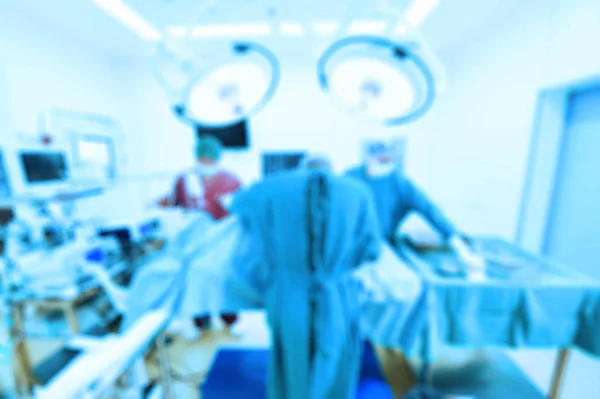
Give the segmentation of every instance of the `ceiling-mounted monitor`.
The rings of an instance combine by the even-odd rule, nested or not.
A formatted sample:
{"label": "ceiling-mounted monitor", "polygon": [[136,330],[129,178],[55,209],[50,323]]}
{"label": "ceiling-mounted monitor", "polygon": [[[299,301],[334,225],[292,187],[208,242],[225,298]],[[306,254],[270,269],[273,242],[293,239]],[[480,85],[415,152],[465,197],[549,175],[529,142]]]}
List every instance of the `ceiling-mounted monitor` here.
{"label": "ceiling-mounted monitor", "polygon": [[225,148],[236,149],[243,149],[249,147],[249,139],[248,124],[246,120],[241,121],[230,125],[217,127],[211,126],[196,125],[196,133],[198,137],[205,136],[213,136],[220,140]]}

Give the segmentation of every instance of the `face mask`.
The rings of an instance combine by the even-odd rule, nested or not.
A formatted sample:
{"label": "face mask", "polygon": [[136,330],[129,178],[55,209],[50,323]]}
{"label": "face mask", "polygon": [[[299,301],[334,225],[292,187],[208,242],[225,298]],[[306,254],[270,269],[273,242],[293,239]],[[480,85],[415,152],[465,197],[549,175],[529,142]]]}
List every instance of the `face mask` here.
{"label": "face mask", "polygon": [[217,165],[215,164],[211,165],[209,164],[197,163],[196,168],[197,172],[203,177],[211,177],[218,173],[219,170]]}
{"label": "face mask", "polygon": [[392,173],[396,169],[396,165],[392,162],[382,163],[377,162],[373,162],[368,165],[367,171],[369,175],[373,177],[381,177],[386,176]]}

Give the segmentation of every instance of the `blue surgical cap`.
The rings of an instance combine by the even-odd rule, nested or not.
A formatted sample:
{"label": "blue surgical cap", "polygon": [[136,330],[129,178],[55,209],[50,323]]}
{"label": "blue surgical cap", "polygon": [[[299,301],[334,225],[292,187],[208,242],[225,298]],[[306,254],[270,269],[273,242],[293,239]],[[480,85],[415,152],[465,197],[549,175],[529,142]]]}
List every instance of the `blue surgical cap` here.
{"label": "blue surgical cap", "polygon": [[220,141],[216,138],[212,136],[203,136],[198,139],[196,146],[196,158],[208,158],[217,161],[221,158],[222,152],[222,145]]}

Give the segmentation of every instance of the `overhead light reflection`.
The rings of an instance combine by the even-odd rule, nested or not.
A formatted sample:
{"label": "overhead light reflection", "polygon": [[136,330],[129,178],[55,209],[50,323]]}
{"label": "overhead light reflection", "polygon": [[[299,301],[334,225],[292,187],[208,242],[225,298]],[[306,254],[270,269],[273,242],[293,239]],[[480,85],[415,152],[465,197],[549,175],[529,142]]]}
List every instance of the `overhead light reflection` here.
{"label": "overhead light reflection", "polygon": [[166,28],[166,30],[167,34],[173,37],[178,38],[183,38],[186,34],[186,30],[184,27],[176,26],[170,26]]}
{"label": "overhead light reflection", "polygon": [[335,21],[322,21],[318,22],[313,23],[313,29],[316,34],[324,36],[327,35],[331,35],[336,33],[340,26],[340,23]]}
{"label": "overhead light reflection", "polygon": [[287,22],[282,22],[279,28],[279,30],[282,35],[289,36],[299,37],[300,36],[304,36],[306,32],[302,25],[297,22],[289,21],[285,21]]}
{"label": "overhead light reflection", "polygon": [[408,33],[409,31],[408,27],[404,24],[402,23],[398,23],[400,24],[397,24],[393,31],[393,34],[396,35],[404,35]]}
{"label": "overhead light reflection", "polygon": [[160,40],[162,36],[158,30],[140,14],[122,0],[90,0],[95,4],[135,33],[142,38],[146,40],[156,41]]}
{"label": "overhead light reflection", "polygon": [[362,21],[357,21],[351,24],[348,30],[349,34],[377,34],[381,33],[386,29],[387,25],[386,21],[373,20],[364,20]]}
{"label": "overhead light reflection", "polygon": [[421,25],[430,14],[439,4],[439,0],[415,0],[411,7],[410,6],[405,15],[405,20],[409,22],[411,25],[416,27]]}
{"label": "overhead light reflection", "polygon": [[255,36],[253,37],[264,36],[268,36],[272,34],[272,29],[270,25],[266,24],[233,24],[231,25],[198,25],[193,28],[191,33],[193,37],[202,38],[232,37]]}

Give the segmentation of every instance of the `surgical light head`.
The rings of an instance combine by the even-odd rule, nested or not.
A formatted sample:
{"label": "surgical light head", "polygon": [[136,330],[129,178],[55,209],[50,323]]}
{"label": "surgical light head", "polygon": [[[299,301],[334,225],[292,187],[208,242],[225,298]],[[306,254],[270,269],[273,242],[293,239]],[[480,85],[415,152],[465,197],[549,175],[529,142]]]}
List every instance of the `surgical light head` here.
{"label": "surgical light head", "polygon": [[[279,67],[276,57],[267,49],[254,43],[236,43],[224,53],[213,54],[198,61],[191,61],[182,53],[179,63],[177,61],[177,54],[168,53],[171,61],[171,68],[157,68],[159,77],[170,97],[177,116],[186,122],[209,127],[218,127],[231,125],[255,115],[272,99],[279,82]],[[158,53],[157,65],[165,57],[164,51]]]}
{"label": "surgical light head", "polygon": [[399,44],[383,38],[368,36],[354,36],[337,41],[326,50],[318,61],[318,76],[322,89],[328,92],[341,107],[353,114],[361,116],[390,125],[397,125],[411,122],[423,116],[430,108],[435,97],[435,89],[434,78],[427,65],[410,46]]}

